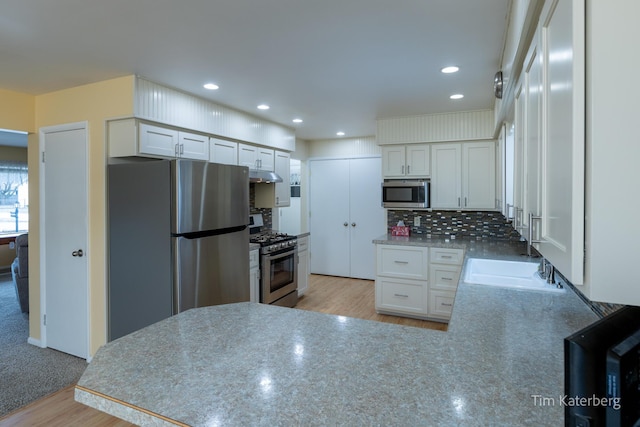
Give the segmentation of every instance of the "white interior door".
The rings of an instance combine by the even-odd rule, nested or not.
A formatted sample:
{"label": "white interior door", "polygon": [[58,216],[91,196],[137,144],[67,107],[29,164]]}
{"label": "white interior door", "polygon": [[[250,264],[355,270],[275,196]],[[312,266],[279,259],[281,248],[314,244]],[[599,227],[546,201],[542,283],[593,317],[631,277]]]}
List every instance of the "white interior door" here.
{"label": "white interior door", "polygon": [[350,225],[351,230],[350,251],[350,277],[374,280],[376,271],[375,264],[375,247],[372,240],[386,233],[386,218],[385,211],[381,205],[381,162],[379,158],[350,159]]}
{"label": "white interior door", "polygon": [[350,231],[349,214],[349,161],[345,159],[336,160],[310,160],[309,192],[310,212],[309,226],[312,237],[310,241],[310,272],[314,274],[322,274],[348,277],[350,273],[349,248]]}
{"label": "white interior door", "polygon": [[83,358],[88,357],[88,323],[87,212],[87,137],[86,124],[74,124],[43,129],[40,133],[41,149],[42,153],[40,194],[41,208],[41,287],[43,294],[43,335],[46,346]]}

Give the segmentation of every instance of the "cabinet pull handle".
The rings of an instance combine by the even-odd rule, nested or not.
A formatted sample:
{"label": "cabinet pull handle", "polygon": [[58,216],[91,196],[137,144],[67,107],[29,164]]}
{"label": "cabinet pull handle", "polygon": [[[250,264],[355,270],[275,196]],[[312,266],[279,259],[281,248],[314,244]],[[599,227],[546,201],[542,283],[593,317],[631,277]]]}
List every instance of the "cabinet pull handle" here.
{"label": "cabinet pull handle", "polygon": [[405,172],[405,165],[402,165],[401,169],[401,173],[404,174]]}
{"label": "cabinet pull handle", "polygon": [[410,165],[407,165],[407,174],[410,174]]}
{"label": "cabinet pull handle", "polygon": [[451,307],[452,305],[452,303],[442,303],[442,306]]}
{"label": "cabinet pull handle", "polygon": [[399,297],[408,298],[408,295],[399,294],[395,293],[397,294],[394,294],[394,296]]}
{"label": "cabinet pull handle", "polygon": [[458,197],[458,205],[460,208],[461,204],[461,199],[462,198]]}
{"label": "cabinet pull handle", "polygon": [[446,259],[450,259],[453,257],[449,255],[442,255],[441,258]]}
{"label": "cabinet pull handle", "polygon": [[465,197],[464,200],[464,206],[467,207],[467,197]]}
{"label": "cabinet pull handle", "polygon": [[446,277],[441,277],[441,280],[450,281],[451,281],[454,279]]}
{"label": "cabinet pull handle", "polygon": [[408,264],[408,262],[406,261],[401,261],[395,260],[394,262],[398,264]]}

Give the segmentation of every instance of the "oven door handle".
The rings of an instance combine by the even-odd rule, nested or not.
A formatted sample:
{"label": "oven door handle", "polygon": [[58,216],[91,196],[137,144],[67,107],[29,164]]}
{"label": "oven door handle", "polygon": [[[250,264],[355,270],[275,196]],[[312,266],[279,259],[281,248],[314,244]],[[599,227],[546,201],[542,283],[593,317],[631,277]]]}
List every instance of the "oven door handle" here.
{"label": "oven door handle", "polygon": [[271,261],[286,257],[296,253],[297,252],[296,248],[286,248],[288,249],[283,249],[284,252],[278,252],[267,254],[261,255],[266,259],[267,259]]}

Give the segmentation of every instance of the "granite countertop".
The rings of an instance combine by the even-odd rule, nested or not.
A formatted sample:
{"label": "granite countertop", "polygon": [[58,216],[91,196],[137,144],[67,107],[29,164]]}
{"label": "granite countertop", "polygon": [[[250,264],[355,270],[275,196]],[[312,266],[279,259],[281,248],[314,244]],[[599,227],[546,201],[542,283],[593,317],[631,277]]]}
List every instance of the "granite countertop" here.
{"label": "granite countertop", "polygon": [[[562,294],[550,294],[459,283],[448,332],[376,322],[253,303],[241,303],[189,310],[105,345],[97,353],[76,387],[76,400],[140,425],[265,425],[341,425],[510,426],[517,425],[562,426],[564,407],[536,404],[535,395],[557,399],[563,394],[563,338],[598,319],[596,315],[570,290]],[[519,245],[496,245],[465,241],[466,256],[489,256],[493,250],[496,257],[521,257]]]}

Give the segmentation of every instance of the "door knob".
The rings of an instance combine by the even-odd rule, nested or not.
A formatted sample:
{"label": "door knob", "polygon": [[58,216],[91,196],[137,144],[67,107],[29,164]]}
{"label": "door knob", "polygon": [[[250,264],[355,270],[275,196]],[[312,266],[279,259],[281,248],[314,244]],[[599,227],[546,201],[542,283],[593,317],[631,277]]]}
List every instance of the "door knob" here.
{"label": "door knob", "polygon": [[357,226],[356,225],[356,223],[354,222],[350,225],[353,227]]}
{"label": "door knob", "polygon": [[72,256],[77,257],[82,257],[83,255],[83,250],[81,249],[77,250],[72,252]]}
{"label": "door knob", "polygon": [[343,226],[347,227],[349,225],[347,224],[349,223],[345,222],[344,221]]}

